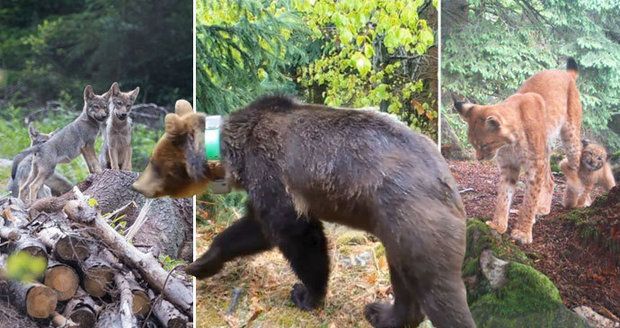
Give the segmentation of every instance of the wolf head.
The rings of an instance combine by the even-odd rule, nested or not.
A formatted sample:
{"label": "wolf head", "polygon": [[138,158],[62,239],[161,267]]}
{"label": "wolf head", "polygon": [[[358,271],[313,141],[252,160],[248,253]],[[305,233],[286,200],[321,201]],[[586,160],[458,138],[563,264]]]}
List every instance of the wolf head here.
{"label": "wolf head", "polygon": [[35,146],[41,144],[45,142],[51,138],[54,132],[47,134],[42,133],[36,130],[32,123],[28,123],[28,129],[29,135],[31,142],[30,146]]}
{"label": "wolf head", "polygon": [[91,85],[87,85],[84,90],[84,110],[90,118],[100,122],[104,122],[107,118],[109,114],[108,106],[109,96],[109,92],[107,92],[102,95],[97,95],[95,94]]}
{"label": "wolf head", "polygon": [[119,120],[124,121],[128,116],[131,110],[131,108],[138,96],[140,88],[138,87],[131,91],[122,93],[117,82],[114,82],[111,87],[108,93],[110,94],[109,105],[109,110],[111,114],[116,116]]}
{"label": "wolf head", "polygon": [[205,190],[209,180],[209,167],[205,158],[204,141],[205,115],[200,113],[194,113],[190,103],[184,100],[178,100],[175,106],[175,113],[168,114],[165,118],[165,133],[157,143],[147,166],[132,186],[137,191],[150,198],[163,196],[182,197],[188,197],[200,193]]}

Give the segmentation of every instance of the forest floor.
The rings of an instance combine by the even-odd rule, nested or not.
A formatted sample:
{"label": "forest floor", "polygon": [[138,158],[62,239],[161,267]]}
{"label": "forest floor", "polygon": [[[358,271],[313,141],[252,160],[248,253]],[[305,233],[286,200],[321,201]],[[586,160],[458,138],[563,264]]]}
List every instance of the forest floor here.
{"label": "forest floor", "polygon": [[[328,223],[325,228],[328,239],[331,268],[328,294],[324,306],[312,312],[299,311],[289,299],[291,287],[297,280],[282,255],[276,250],[230,262],[216,277],[197,282],[197,327],[369,327],[362,314],[364,304],[378,300],[387,302],[391,301],[391,290],[387,265],[381,244],[370,235]],[[564,188],[563,176],[555,176],[556,185],[552,213],[538,221],[534,228],[534,244],[521,247],[534,261],[536,268],[548,276],[557,286],[566,305],[571,308],[582,305],[589,306],[599,313],[613,319],[620,316],[620,267],[613,263],[612,255],[582,242],[570,223],[562,221],[559,216],[566,212],[561,205],[561,198]],[[469,217],[491,218],[495,205],[496,187],[499,176],[494,163],[462,162],[450,162],[450,167],[459,185],[460,190],[473,189],[462,193],[464,203]],[[208,224],[199,226],[197,234],[197,256],[206,251],[214,236],[228,226],[231,222],[215,222],[208,219],[206,212],[198,209],[198,213]],[[523,184],[519,183],[513,210],[518,208],[523,196]],[[423,326],[432,327],[426,321]]]}
{"label": "forest floor", "polygon": [[[370,327],[362,315],[364,305],[378,300],[388,302],[392,302],[388,268],[382,245],[370,235],[333,224],[325,224],[325,231],[328,239],[331,268],[328,292],[324,306],[317,310],[307,312],[297,309],[290,300],[290,292],[293,285],[297,280],[284,257],[276,250],[229,262],[217,276],[197,282],[197,308],[196,323],[198,327]],[[210,222],[197,231],[197,256],[205,252],[214,236],[229,224]],[[432,327],[427,320],[421,327]],[[206,213],[198,209],[198,214],[204,217]],[[240,293],[235,303],[233,294]],[[237,304],[231,307],[232,302]]]}
{"label": "forest floor", "polygon": [[[554,175],[555,186],[551,214],[538,219],[534,226],[533,233],[534,240],[532,244],[519,247],[533,260],[535,268],[549,277],[559,290],[565,305],[570,308],[583,305],[591,307],[594,311],[617,321],[620,316],[620,262],[618,255],[605,250],[594,243],[583,242],[573,223],[565,219],[564,215],[569,212],[560,205],[565,187],[564,176]],[[494,162],[450,161],[449,165],[462,193],[462,197],[468,216],[488,219],[492,217],[495,207],[496,190],[499,179],[499,172]],[[609,199],[600,213],[610,220],[617,220],[620,213],[620,202],[616,199]],[[522,181],[518,183],[509,221],[509,232],[517,216],[517,211],[523,199],[524,185]]]}

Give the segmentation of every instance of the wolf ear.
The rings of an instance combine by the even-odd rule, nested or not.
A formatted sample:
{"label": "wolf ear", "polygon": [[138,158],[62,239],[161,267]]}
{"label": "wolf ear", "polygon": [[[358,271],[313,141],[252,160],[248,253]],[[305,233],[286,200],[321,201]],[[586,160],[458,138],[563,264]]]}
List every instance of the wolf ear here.
{"label": "wolf ear", "polygon": [[193,109],[191,104],[187,101],[183,99],[180,99],[176,101],[175,106],[175,113],[180,116],[183,116],[190,113],[193,113]]}
{"label": "wolf ear", "polygon": [[132,102],[136,102],[134,101],[136,100],[139,93],[140,89],[141,88],[137,87],[135,89],[130,92],[130,98]]}
{"label": "wolf ear", "polygon": [[488,116],[485,121],[485,126],[491,131],[495,131],[499,129],[501,125],[501,123],[499,119],[497,117],[493,116]]}
{"label": "wolf ear", "polygon": [[32,139],[36,138],[39,134],[39,133],[31,122],[31,123],[28,124],[28,130],[30,138]]}
{"label": "wolf ear", "polygon": [[91,85],[87,85],[84,90],[84,99],[86,100],[90,100],[94,98],[95,94],[92,86]]}
{"label": "wolf ear", "polygon": [[114,82],[111,86],[109,90],[109,94],[112,96],[117,96],[120,92],[120,88],[118,84],[118,82]]}

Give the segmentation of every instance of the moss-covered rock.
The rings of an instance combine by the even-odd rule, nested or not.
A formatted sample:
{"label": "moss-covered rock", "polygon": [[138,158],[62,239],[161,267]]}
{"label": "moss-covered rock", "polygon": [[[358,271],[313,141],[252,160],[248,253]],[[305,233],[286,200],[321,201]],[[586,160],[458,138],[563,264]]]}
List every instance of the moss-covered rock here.
{"label": "moss-covered rock", "polygon": [[[509,240],[492,231],[483,221],[473,219],[467,222],[467,247],[463,270],[463,275],[468,289],[468,303],[478,327],[500,327],[504,328],[517,327],[588,327],[584,320],[568,309],[563,305],[559,292],[552,282],[544,275],[530,266],[531,260]],[[505,270],[507,283],[497,289],[492,288],[482,272],[480,265],[480,256],[485,249],[491,250],[494,256],[509,262]]]}

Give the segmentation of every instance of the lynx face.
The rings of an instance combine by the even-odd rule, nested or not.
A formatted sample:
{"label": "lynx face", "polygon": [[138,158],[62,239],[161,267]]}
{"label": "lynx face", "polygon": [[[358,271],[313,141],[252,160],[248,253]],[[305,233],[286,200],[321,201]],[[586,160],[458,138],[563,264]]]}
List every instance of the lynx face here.
{"label": "lynx face", "polygon": [[503,126],[501,116],[488,108],[471,104],[455,103],[456,109],[468,125],[468,138],[476,152],[476,157],[479,161],[492,159],[496,156],[499,149],[512,141],[507,130]]}
{"label": "lynx face", "polygon": [[585,145],[582,151],[581,160],[581,165],[589,171],[596,171],[602,168],[607,160],[607,153],[604,147],[596,144],[589,143]]}
{"label": "lynx face", "polygon": [[107,118],[109,114],[108,106],[109,92],[102,95],[96,95],[93,90],[92,86],[87,85],[84,90],[84,95],[85,109],[88,116],[100,122],[104,122]]}
{"label": "lynx face", "polygon": [[113,113],[119,120],[124,121],[128,116],[131,110],[131,108],[137,98],[140,89],[137,86],[134,90],[127,92],[121,92],[118,83],[114,82],[111,87],[109,94],[110,94],[109,109],[110,113]]}

